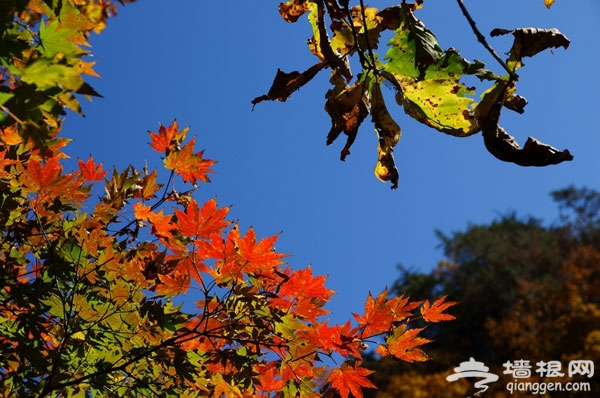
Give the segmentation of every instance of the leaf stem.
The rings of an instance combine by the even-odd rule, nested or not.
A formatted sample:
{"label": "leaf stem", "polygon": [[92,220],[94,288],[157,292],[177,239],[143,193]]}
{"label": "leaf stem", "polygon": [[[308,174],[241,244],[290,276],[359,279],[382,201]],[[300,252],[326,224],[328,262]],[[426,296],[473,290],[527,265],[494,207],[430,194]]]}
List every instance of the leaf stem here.
{"label": "leaf stem", "polygon": [[515,81],[518,80],[518,75],[512,70],[508,66],[499,56],[494,49],[490,46],[486,40],[485,36],[481,33],[477,27],[475,22],[472,17],[471,17],[462,0],[456,0],[463,14],[469,23],[474,33],[478,40],[502,66],[506,70],[510,76],[511,80]]}

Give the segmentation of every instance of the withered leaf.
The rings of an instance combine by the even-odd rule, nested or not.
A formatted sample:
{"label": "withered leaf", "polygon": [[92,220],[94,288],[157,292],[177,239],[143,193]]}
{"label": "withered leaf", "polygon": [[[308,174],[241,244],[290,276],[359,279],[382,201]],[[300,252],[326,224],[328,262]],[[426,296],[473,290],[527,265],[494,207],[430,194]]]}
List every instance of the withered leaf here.
{"label": "withered leaf", "polygon": [[517,94],[513,94],[507,98],[504,104],[505,107],[514,111],[518,113],[523,114],[525,110],[524,108],[528,103],[527,99]]}
{"label": "withered leaf", "polygon": [[380,83],[373,83],[371,90],[371,109],[370,111],[375,128],[380,138],[385,138],[389,142],[391,146],[395,146],[399,141],[401,133],[400,126],[395,122],[387,109],[380,87]]}
{"label": "withered leaf", "polygon": [[391,181],[392,183],[391,189],[397,189],[399,181],[399,173],[394,160],[392,147],[386,144],[385,139],[380,139],[378,147],[378,160],[374,171],[377,178],[383,182]]}
{"label": "withered leaf", "polygon": [[273,83],[269,91],[266,95],[259,96],[252,100],[252,104],[254,105],[265,100],[274,100],[285,101],[295,91],[310,81],[321,69],[328,64],[325,62],[321,62],[314,65],[302,73],[295,71],[287,73],[279,69],[278,70]]}
{"label": "withered leaf", "polygon": [[514,163],[523,166],[536,166],[541,167],[560,163],[564,161],[574,160],[572,154],[566,149],[562,151],[543,143],[532,137],[528,138],[522,150],[513,137],[508,134],[502,127],[498,126],[492,130],[483,131],[484,141],[485,145],[489,152],[499,159],[505,161]]}
{"label": "withered leaf", "polygon": [[392,190],[398,187],[399,174],[394,162],[393,149],[400,140],[401,130],[398,124],[393,120],[386,107],[379,83],[375,81],[371,88],[371,107],[370,111],[375,128],[379,138],[378,145],[378,160],[375,169],[375,176],[383,182],[392,181]]}
{"label": "withered leaf", "polygon": [[301,16],[309,10],[309,2],[306,0],[292,0],[287,2],[279,4],[279,11],[284,20],[288,22],[292,23],[296,22],[299,18]]}
{"label": "withered leaf", "polygon": [[524,57],[531,57],[544,50],[561,47],[568,48],[570,40],[557,29],[521,28],[513,30],[509,30],[497,28],[490,33],[491,36],[497,36],[512,33],[515,38],[510,53],[510,59],[514,61],[520,61]]}
{"label": "withered leaf", "polygon": [[326,95],[327,101],[325,105],[326,112],[330,115],[332,122],[332,126],[327,136],[327,145],[332,144],[343,131],[348,136],[347,141],[341,152],[340,160],[345,160],[346,156],[350,154],[349,150],[355,139],[358,132],[359,127],[368,113],[367,104],[365,103],[364,92],[366,88],[364,82],[358,81],[352,86],[348,86],[342,77],[335,73],[331,78],[334,88],[328,91]]}
{"label": "withered leaf", "polygon": [[[507,85],[499,84],[500,89],[495,89],[485,94],[494,101],[492,106],[487,111],[478,113],[478,121],[481,128],[485,146],[492,155],[501,160],[514,163],[523,166],[536,166],[541,167],[560,163],[564,161],[574,160],[572,154],[567,150],[560,151],[531,137],[530,136],[522,149],[514,138],[498,125],[501,110],[504,104],[505,96]],[[482,101],[482,105],[491,102],[484,97]]]}

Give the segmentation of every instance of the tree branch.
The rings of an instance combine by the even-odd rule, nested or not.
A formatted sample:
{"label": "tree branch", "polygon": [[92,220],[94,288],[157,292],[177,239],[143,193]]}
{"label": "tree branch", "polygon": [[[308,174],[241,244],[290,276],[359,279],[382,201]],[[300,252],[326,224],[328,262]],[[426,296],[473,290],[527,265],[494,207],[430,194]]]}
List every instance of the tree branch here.
{"label": "tree branch", "polygon": [[457,2],[462,11],[463,14],[469,23],[472,29],[478,40],[490,53],[501,65],[509,74],[512,80],[514,81],[518,80],[518,75],[514,71],[510,69],[507,65],[499,56],[496,52],[487,42],[485,37],[479,30],[476,26],[476,24],[472,17],[471,17],[462,0],[457,0]]}

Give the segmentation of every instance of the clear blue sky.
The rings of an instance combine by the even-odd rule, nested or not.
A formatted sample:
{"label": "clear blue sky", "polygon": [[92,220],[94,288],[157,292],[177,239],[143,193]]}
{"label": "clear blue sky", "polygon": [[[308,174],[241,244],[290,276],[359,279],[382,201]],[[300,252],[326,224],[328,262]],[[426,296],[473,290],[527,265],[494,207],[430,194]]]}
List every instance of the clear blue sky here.
{"label": "clear blue sky", "polygon": [[[342,140],[327,148],[325,138],[331,124],[324,110],[324,94],[329,87],[327,70],[284,103],[260,103],[252,112],[251,99],[268,91],[278,67],[286,71],[303,70],[316,62],[305,44],[311,30],[304,19],[295,24],[285,23],[277,12],[278,1],[237,1],[221,2],[143,0],[124,7],[105,31],[91,40],[100,78],[89,81],[104,97],[84,104],[85,118],[69,114],[63,132],[76,140],[67,150],[74,160],[92,155],[106,166],[161,167],[159,155],[149,148],[147,131],[177,119],[181,126],[189,126],[207,157],[218,160],[212,183],[201,187],[197,200],[216,196],[220,205],[233,205],[230,215],[244,228],[252,225],[262,237],[282,232],[276,249],[293,255],[287,259],[295,269],[311,264],[315,274],[329,274],[328,286],[338,292],[329,306],[333,321],[341,322],[361,310],[368,292],[378,293],[397,278],[396,263],[428,271],[443,257],[434,234],[435,228],[447,233],[466,228],[469,222],[485,223],[509,211],[555,221],[557,212],[548,192],[572,184],[599,189],[598,120],[600,116],[599,40],[600,4],[597,0],[560,0],[548,11],[541,0],[464,1],[482,32],[489,33],[493,28],[556,27],[572,40],[569,49],[539,54],[520,71],[519,93],[530,101],[523,116],[504,110],[501,123],[522,145],[529,135],[560,149],[569,148],[575,161],[545,168],[524,168],[497,160],[485,150],[480,134],[464,139],[447,136],[409,119],[399,107],[388,105],[404,132],[395,152],[401,184],[395,192],[375,178],[372,171],[376,160],[376,137],[371,125],[365,122],[346,162],[338,161]],[[455,47],[468,59],[481,59],[497,72],[502,72],[475,38],[455,1],[427,1],[417,15],[438,37],[442,48]],[[509,37],[489,40],[500,54],[509,50]],[[394,1],[370,1],[371,6],[383,8]]]}

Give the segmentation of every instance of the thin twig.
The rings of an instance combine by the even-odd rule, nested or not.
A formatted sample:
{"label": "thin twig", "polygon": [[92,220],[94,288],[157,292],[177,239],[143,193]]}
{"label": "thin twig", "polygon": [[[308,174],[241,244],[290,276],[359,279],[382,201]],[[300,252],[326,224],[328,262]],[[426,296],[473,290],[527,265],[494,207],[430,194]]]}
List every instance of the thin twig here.
{"label": "thin twig", "polygon": [[518,75],[512,70],[508,66],[499,56],[496,52],[487,42],[485,37],[478,29],[475,22],[470,15],[464,4],[462,0],[457,0],[458,4],[471,27],[478,40],[490,53],[502,66],[509,74],[512,80],[514,81],[518,80]]}
{"label": "thin twig", "polygon": [[344,5],[344,10],[348,19],[346,22],[351,30],[354,42],[354,49],[355,47],[358,53],[360,62],[363,67],[368,64],[364,56],[364,55],[359,47],[358,42],[359,42],[357,34],[352,19],[351,12],[350,12],[348,3],[347,1]]}
{"label": "thin twig", "polygon": [[361,11],[361,15],[364,28],[364,32],[365,40],[367,46],[367,50],[373,64],[372,66],[369,61],[369,66],[371,66],[371,68],[376,69],[375,66],[375,59],[373,51],[369,41],[367,23],[365,11],[365,8],[363,0],[360,0]]}
{"label": "thin twig", "polygon": [[0,110],[4,111],[7,114],[11,117],[18,123],[22,125],[25,123],[20,119],[5,106],[0,104]]}

